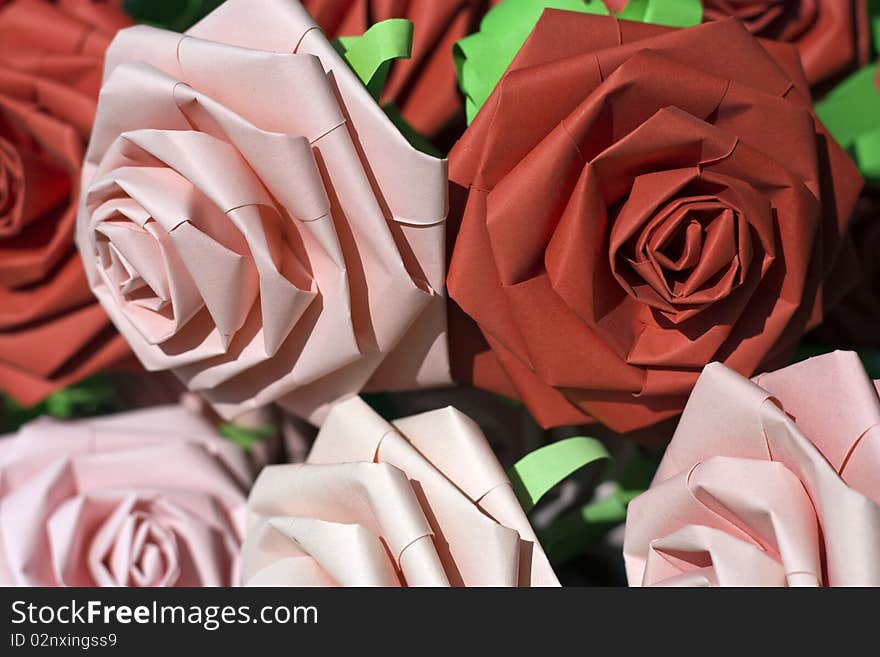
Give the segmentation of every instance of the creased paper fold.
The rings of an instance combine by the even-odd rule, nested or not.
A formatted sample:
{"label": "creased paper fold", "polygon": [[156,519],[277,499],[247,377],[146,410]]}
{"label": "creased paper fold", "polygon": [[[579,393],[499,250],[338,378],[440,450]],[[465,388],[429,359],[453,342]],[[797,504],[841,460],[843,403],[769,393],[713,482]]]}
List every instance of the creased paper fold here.
{"label": "creased paper fold", "polygon": [[262,472],[249,498],[248,536],[243,549],[243,581],[246,585],[347,586],[558,586],[557,580],[503,470],[476,424],[451,407],[387,423],[358,397],[339,403],[330,413],[305,464],[269,467]]}
{"label": "creased paper fold", "polygon": [[749,380],[718,364],[707,366],[696,386],[650,490],[629,504],[624,550],[630,585],[801,586],[880,586],[880,487],[877,476],[880,465],[880,401],[876,384],[869,379],[856,353],[834,352]]}

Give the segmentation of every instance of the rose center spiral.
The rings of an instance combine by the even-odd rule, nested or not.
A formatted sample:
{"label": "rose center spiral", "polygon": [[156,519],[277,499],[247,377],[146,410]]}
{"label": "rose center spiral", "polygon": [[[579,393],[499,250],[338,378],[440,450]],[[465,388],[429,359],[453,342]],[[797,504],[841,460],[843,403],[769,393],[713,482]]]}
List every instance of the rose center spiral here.
{"label": "rose center spiral", "polygon": [[727,297],[738,288],[751,261],[751,243],[740,211],[716,197],[705,196],[673,200],[660,208],[623,243],[614,258],[615,274],[626,291],[636,299],[674,318],[683,312],[691,314]]}
{"label": "rose center spiral", "polygon": [[164,265],[160,247],[161,235],[155,222],[147,221],[142,227],[133,222],[116,220],[102,223],[98,228],[98,256],[103,269],[113,286],[128,303],[172,319],[171,281]]}
{"label": "rose center spiral", "polygon": [[134,511],[125,520],[119,529],[112,547],[105,559],[105,565],[120,586],[134,586],[138,587],[167,586],[175,581],[179,572],[177,542],[173,531],[159,519],[142,511]]}
{"label": "rose center spiral", "polygon": [[[106,184],[89,197],[99,204],[94,215],[94,240],[98,269],[106,285],[117,297],[128,318],[151,344],[159,344],[173,336],[198,313],[204,304],[188,268],[181,259],[174,229],[183,222],[185,210],[178,209],[178,204],[186,209],[188,201],[187,189],[175,173],[158,167],[153,170],[131,169],[111,184]],[[200,215],[198,209],[191,210]]]}

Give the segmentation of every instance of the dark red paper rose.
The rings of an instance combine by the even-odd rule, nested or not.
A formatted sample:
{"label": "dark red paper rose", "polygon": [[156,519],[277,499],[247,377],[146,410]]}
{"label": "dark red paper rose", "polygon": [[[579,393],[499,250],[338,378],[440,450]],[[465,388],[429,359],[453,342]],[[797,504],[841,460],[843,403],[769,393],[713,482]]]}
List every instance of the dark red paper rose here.
{"label": "dark red paper rose", "polygon": [[437,134],[464,112],[452,56],[454,43],[474,31],[488,8],[499,0],[304,0],[303,3],[329,37],[360,35],[375,23],[394,18],[406,18],[414,23],[415,29],[411,59],[395,62],[382,100],[395,103],[409,124],[418,132],[429,137]]}
{"label": "dark red paper rose", "polygon": [[735,20],[676,30],[583,14],[547,11],[488,102],[450,155],[454,221],[461,220],[448,278],[449,294],[476,323],[487,343],[453,323],[453,348],[458,378],[523,400],[544,427],[596,420],[621,432],[645,427],[679,413],[703,366],[718,360],[746,375],[785,361],[805,331],[819,321],[834,294],[849,284],[847,228],[862,182],[853,162],[829,139],[813,113],[795,49],[785,44],[759,42]]}
{"label": "dark red paper rose", "polygon": [[128,22],[119,9],[111,4],[76,0],[10,0],[0,4],[0,391],[29,406],[57,389],[84,378],[118,360],[128,351],[97,302],[92,298],[73,240],[81,162],[93,119],[102,72],[103,54],[116,28]]}
{"label": "dark red paper rose", "polygon": [[711,21],[736,17],[753,33],[760,37],[792,43],[797,45],[809,83],[815,84],[850,71],[866,63],[870,54],[870,39],[866,0],[702,0],[704,8],[704,19]]}

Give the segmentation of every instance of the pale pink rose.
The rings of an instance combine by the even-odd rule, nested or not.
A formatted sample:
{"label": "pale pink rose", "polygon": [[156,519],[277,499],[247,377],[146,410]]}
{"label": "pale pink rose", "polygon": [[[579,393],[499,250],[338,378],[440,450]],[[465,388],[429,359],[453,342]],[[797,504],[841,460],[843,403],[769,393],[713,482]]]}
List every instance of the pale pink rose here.
{"label": "pale pink rose", "polygon": [[629,505],[624,549],[630,585],[771,586],[880,586],[880,398],[855,353],[835,352],[748,380],[719,364],[707,366],[697,384],[650,490]]}
{"label": "pale pink rose", "polygon": [[453,408],[429,412],[388,424],[357,397],[339,403],[330,413],[305,464],[266,467],[261,474],[248,499],[248,533],[242,552],[243,583],[254,586],[555,586],[559,584],[504,471],[476,424]]}
{"label": "pale pink rose", "polygon": [[230,586],[238,580],[238,557],[243,535],[246,491],[253,479],[241,450],[216,435],[211,426],[182,407],[168,406],[87,421],[65,422],[42,418],[23,427],[17,434],[0,438],[0,585],[51,586]]}
{"label": "pale pink rose", "polygon": [[147,370],[171,370],[192,390],[203,394],[226,420],[273,402],[302,417],[320,424],[331,402],[364,389],[399,390],[450,382],[446,335],[444,226],[447,212],[447,163],[414,150],[403,137],[297,1],[262,0],[256,12],[252,0],[229,0],[184,35],[140,25],[120,32],[109,49],[97,116],[83,171],[77,239],[93,291]]}

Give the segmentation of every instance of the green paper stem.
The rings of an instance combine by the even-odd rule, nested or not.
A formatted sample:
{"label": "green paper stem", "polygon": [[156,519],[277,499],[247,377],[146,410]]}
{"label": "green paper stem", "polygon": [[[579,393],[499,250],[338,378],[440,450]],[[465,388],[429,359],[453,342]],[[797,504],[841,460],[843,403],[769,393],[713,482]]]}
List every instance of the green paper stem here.
{"label": "green paper stem", "polygon": [[579,470],[591,464],[602,461],[610,462],[611,458],[603,444],[594,438],[574,437],[551,444],[534,451],[522,458],[509,470],[508,474],[519,502],[528,514],[542,498],[553,488]]}

